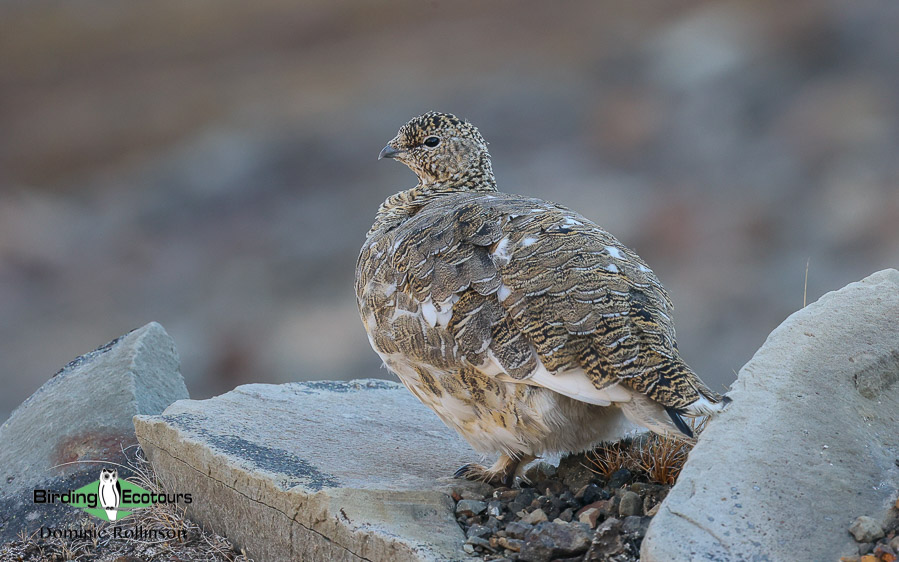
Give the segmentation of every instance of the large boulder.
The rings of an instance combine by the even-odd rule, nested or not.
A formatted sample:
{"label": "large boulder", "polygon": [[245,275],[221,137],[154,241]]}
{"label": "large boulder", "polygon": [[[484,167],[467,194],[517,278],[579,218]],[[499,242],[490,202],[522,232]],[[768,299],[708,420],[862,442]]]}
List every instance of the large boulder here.
{"label": "large boulder", "polygon": [[448,486],[463,486],[449,477],[461,465],[480,457],[401,385],[376,379],[345,382],[310,382],[279,385],[249,384],[209,400],[177,401],[161,415],[135,417],[138,438],[162,483],[171,490],[192,493],[192,503],[186,506],[190,518],[223,534],[257,560],[362,561],[457,560],[464,557],[465,536],[455,519]]}
{"label": "large boulder", "polygon": [[899,489],[899,317],[899,272],[887,269],[825,296],[785,320],[741,371],[730,395],[734,403],[707,427],[651,525],[641,548],[644,562],[703,559],[720,561],[765,560],[832,560],[858,552],[848,528],[860,514],[884,521]]}
{"label": "large boulder", "polygon": [[[137,443],[132,418],[138,414],[158,414],[174,401],[189,397],[180,370],[180,361],[173,341],[161,326],[154,321],[70,362],[16,409],[0,429],[0,543],[16,538],[20,532],[31,533],[41,526],[54,527],[64,526],[82,518],[85,513],[62,504],[34,504],[34,488],[63,492],[76,489],[97,479],[101,468],[123,464]],[[119,468],[120,478],[128,473]]]}

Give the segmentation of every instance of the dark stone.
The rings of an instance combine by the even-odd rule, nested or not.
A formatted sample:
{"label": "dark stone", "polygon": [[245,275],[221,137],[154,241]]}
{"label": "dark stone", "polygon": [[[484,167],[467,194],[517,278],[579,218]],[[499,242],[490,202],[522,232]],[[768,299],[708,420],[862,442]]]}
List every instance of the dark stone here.
{"label": "dark stone", "polygon": [[551,507],[548,511],[545,512],[549,521],[551,521],[559,517],[562,511],[555,507]]}
{"label": "dark stone", "polygon": [[568,502],[559,495],[555,495],[550,498],[550,502],[553,507],[560,510],[563,510],[569,507]]}
{"label": "dark stone", "polygon": [[524,541],[519,539],[515,539],[507,538],[503,537],[503,538],[498,539],[498,545],[511,551],[516,552],[520,552],[524,545]]}
{"label": "dark stone", "polygon": [[653,517],[629,516],[624,518],[622,525],[623,532],[636,538],[641,539],[645,536],[648,527]]}
{"label": "dark stone", "polygon": [[896,552],[887,544],[880,543],[876,545],[873,551],[873,555],[879,560],[895,560]]}
{"label": "dark stone", "polygon": [[622,522],[614,518],[606,520],[597,528],[585,557],[586,561],[604,561],[608,560],[613,556],[624,554],[628,552],[628,546],[621,533]]}
{"label": "dark stone", "polygon": [[536,539],[529,539],[525,541],[521,548],[519,555],[519,560],[526,562],[550,562],[553,557],[553,546],[549,540],[541,537]]}
{"label": "dark stone", "polygon": [[518,521],[509,523],[505,528],[505,531],[508,537],[518,539],[523,539],[526,535],[529,532],[533,529],[533,525],[532,525]]}
{"label": "dark stone", "polygon": [[541,495],[536,498],[531,502],[530,506],[535,509],[542,509],[547,512],[552,506],[552,497],[550,496]]}
{"label": "dark stone", "polygon": [[596,484],[590,483],[586,488],[582,497],[584,504],[589,504],[601,500],[609,499],[610,495],[607,491]]}
{"label": "dark stone", "polygon": [[523,509],[531,504],[538,496],[537,492],[534,489],[526,488],[521,490],[517,497],[508,504],[508,508],[511,513],[516,514]]}
{"label": "dark stone", "polygon": [[608,488],[613,489],[613,490],[621,487],[627,484],[633,480],[633,475],[631,471],[626,468],[621,468],[613,473],[610,478],[608,484]]}
{"label": "dark stone", "polygon": [[490,528],[490,527],[478,524],[474,524],[468,530],[466,534],[469,538],[474,536],[483,538],[488,537],[494,533],[494,529]]}
{"label": "dark stone", "polygon": [[577,522],[565,522],[557,520],[556,521],[539,523],[525,536],[525,545],[520,552],[520,559],[527,561],[540,561],[563,557],[568,557],[586,551],[590,545],[592,532],[588,525]]}
{"label": "dark stone", "polygon": [[462,500],[457,503],[455,510],[456,515],[460,515],[468,517],[486,512],[487,505],[485,502],[476,500]]}
{"label": "dark stone", "polygon": [[567,507],[575,508],[580,507],[581,503],[577,501],[571,491],[567,490],[561,493],[559,497],[564,502]]}
{"label": "dark stone", "polygon": [[491,552],[495,552],[495,549],[488,540],[481,537],[475,536],[471,536],[465,541],[473,546],[482,548]]}

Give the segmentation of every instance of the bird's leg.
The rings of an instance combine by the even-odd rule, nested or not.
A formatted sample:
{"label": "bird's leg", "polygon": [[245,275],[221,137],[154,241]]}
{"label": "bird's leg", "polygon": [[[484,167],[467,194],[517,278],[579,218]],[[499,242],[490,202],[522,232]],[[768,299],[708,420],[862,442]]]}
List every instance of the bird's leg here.
{"label": "bird's leg", "polygon": [[494,485],[500,485],[511,486],[519,468],[525,465],[536,457],[529,455],[522,455],[518,457],[514,457],[502,452],[498,459],[490,468],[486,468],[480,464],[472,463],[467,464],[458,469],[454,475],[455,477],[484,482]]}

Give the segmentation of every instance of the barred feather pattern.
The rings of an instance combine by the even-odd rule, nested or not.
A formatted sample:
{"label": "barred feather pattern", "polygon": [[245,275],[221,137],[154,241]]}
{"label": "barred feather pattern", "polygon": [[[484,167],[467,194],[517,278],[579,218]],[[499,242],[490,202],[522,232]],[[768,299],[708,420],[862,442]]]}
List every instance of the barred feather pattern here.
{"label": "barred feather pattern", "polygon": [[637,423],[659,433],[677,433],[665,408],[689,415],[701,414],[721,401],[678,356],[670,297],[645,262],[606,231],[578,213],[551,202],[497,191],[485,147],[480,158],[468,161],[488,163],[448,181],[428,183],[420,174],[420,185],[390,197],[381,208],[358,258],[355,286],[359,310],[373,348],[409,389],[481,452],[501,451],[514,458],[548,452],[584,450],[596,442],[618,438]]}

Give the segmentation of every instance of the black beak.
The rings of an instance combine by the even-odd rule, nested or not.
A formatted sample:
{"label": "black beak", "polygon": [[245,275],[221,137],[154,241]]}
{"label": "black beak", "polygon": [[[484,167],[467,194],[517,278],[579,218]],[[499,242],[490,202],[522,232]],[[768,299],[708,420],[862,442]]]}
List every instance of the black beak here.
{"label": "black beak", "polygon": [[388,145],[383,148],[379,154],[378,160],[385,158],[394,158],[401,152],[393,147],[388,144]]}

